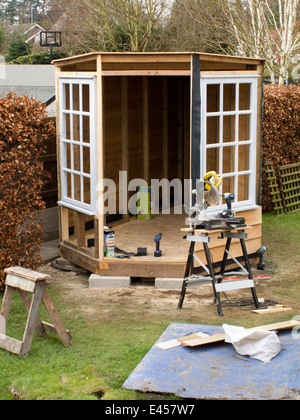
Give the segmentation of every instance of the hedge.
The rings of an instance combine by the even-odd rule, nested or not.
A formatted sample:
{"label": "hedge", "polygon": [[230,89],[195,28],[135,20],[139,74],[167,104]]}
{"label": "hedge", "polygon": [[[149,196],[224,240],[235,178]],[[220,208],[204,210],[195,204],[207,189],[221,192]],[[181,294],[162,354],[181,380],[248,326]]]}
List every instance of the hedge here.
{"label": "hedge", "polygon": [[264,91],[263,118],[263,135],[262,158],[263,167],[262,170],[262,206],[264,212],[273,211],[273,206],[266,177],[264,165],[267,161],[272,161],[276,174],[279,167],[289,164],[300,162],[300,86],[294,85],[285,86],[271,85],[266,85]]}
{"label": "hedge", "polygon": [[52,122],[45,122],[45,106],[41,103],[25,96],[19,97],[13,93],[8,93],[6,97],[0,99],[0,183],[1,187],[0,194],[0,288],[3,288],[4,268],[16,265],[34,269],[41,259],[39,255],[40,244],[43,238],[43,228],[38,211],[44,209],[44,204],[41,197],[41,191],[45,176],[41,156],[44,151],[45,138],[54,133],[54,126]]}
{"label": "hedge", "polygon": [[[9,62],[11,63],[8,64],[27,65],[28,65],[51,64],[49,51],[43,51],[45,52],[37,53],[33,53],[28,55],[24,55],[17,58]],[[65,52],[58,50],[54,50],[52,56],[53,59],[57,59],[64,58],[67,56]]]}

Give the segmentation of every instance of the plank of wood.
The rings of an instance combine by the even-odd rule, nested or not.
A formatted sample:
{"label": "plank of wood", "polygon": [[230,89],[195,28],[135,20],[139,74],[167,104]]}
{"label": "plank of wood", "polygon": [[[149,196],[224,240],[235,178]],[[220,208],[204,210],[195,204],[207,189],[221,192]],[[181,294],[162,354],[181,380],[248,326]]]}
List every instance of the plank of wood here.
{"label": "plank of wood", "polygon": [[280,312],[291,311],[292,309],[293,308],[282,306],[276,306],[274,307],[270,307],[262,309],[251,310],[251,312],[262,315],[263,314],[267,314]]}
{"label": "plank of wood", "polygon": [[13,287],[7,286],[6,286],[1,308],[0,315],[4,317],[5,321],[6,323],[7,321],[11,305],[14,289]]}
{"label": "plank of wood", "polygon": [[22,342],[18,340],[2,334],[0,334],[0,348],[1,348],[15,354],[17,354],[19,355],[21,350]]}
{"label": "plank of wood", "polygon": [[7,274],[10,274],[34,281],[44,280],[50,277],[49,275],[41,273],[28,269],[21,267],[18,266],[14,267],[7,268],[3,271]]}
{"label": "plank of wood", "polygon": [[255,287],[254,282],[252,279],[245,279],[247,280],[235,281],[224,281],[215,285],[216,291],[219,293],[224,291],[237,290],[248,288],[251,288]]}
{"label": "plank of wood", "polygon": [[8,286],[22,290],[30,292],[34,292],[36,283],[32,280],[30,279],[26,279],[17,275],[9,274],[7,274],[6,281],[6,286]]}
{"label": "plank of wood", "polygon": [[198,338],[186,336],[187,337],[181,337],[177,339],[181,344],[191,347],[200,346],[200,345],[209,344],[216,342],[224,341],[225,339],[225,333],[220,333],[222,334],[215,334],[211,336],[207,337],[198,337]]}
{"label": "plank of wood", "polygon": [[19,355],[22,357],[28,356],[31,346],[34,332],[38,316],[40,306],[42,298],[43,292],[46,286],[45,280],[37,283],[34,292],[31,302],[26,325],[25,329],[22,343]]}
{"label": "plank of wood", "polygon": [[[27,292],[23,290],[19,289],[18,288],[18,293],[19,293],[25,308],[25,310],[26,308],[28,315],[30,310],[31,304],[31,300]],[[43,337],[47,336],[46,335],[46,332],[39,317],[40,316],[37,316],[36,321],[35,328],[38,335],[38,336]]]}
{"label": "plank of wood", "polygon": [[[214,343],[217,342],[221,342],[225,340],[225,333],[215,334],[211,336],[207,337],[202,337],[196,338],[192,336],[189,340],[189,336],[181,337],[177,340],[181,342],[181,344],[191,347]],[[247,329],[247,331],[260,330],[270,331],[274,330],[278,330],[288,328],[292,328],[296,326],[300,325],[300,322],[295,320],[288,321],[271,324],[265,325]]]}
{"label": "plank of wood", "polygon": [[62,342],[62,343],[65,347],[69,347],[72,346],[72,338],[70,332],[66,330],[60,317],[56,309],[55,308],[53,303],[47,290],[45,289],[44,289],[42,298],[45,306],[53,322],[54,326],[51,325],[53,324],[43,324],[44,326],[45,327],[52,330],[52,332],[56,331]]}

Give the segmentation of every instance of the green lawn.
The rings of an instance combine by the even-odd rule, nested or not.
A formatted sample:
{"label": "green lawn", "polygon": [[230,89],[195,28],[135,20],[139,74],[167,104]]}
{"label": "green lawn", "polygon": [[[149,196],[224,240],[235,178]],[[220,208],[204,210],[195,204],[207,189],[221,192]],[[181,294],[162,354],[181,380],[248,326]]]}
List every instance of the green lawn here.
{"label": "green lawn", "polygon": [[[67,328],[71,331],[73,338],[73,347],[64,349],[58,337],[49,334],[46,338],[39,338],[35,334],[29,356],[22,358],[0,349],[0,400],[24,399],[28,400],[45,399],[66,400],[85,399],[96,400],[100,398],[108,400],[133,400],[154,398],[150,395],[121,389],[122,385],[166,328],[172,322],[200,322],[199,318],[193,318],[191,310],[173,311],[145,317],[133,300],[130,311],[120,307],[116,316],[104,316],[104,308],[100,304],[96,320],[93,322],[91,316],[85,316],[78,308],[79,300],[73,302],[65,298],[66,294],[61,284],[57,283],[48,286],[48,290]],[[263,244],[268,247],[264,260],[274,272],[274,279],[265,289],[276,298],[293,305],[294,312],[263,317],[235,310],[226,309],[224,318],[212,317],[208,319],[208,323],[221,325],[229,320],[233,324],[248,326],[279,321],[289,319],[300,312],[299,306],[300,296],[299,260],[300,250],[299,234],[300,230],[300,211],[279,217],[267,213],[263,218]],[[7,334],[18,339],[22,337],[26,315],[20,297],[15,293],[11,309]],[[43,307],[41,317],[45,321],[48,317]],[[175,398],[171,396],[159,396],[166,399]],[[0,304],[4,296],[0,295]]]}

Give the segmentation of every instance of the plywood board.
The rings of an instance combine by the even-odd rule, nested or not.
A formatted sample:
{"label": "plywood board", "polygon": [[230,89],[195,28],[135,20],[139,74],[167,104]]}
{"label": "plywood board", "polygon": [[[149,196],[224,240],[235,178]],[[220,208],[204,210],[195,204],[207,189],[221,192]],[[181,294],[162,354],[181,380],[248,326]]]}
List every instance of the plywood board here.
{"label": "plywood board", "polygon": [[137,390],[143,392],[171,393],[183,398],[204,399],[213,400],[217,399],[236,400],[262,400],[291,399],[298,398],[300,389],[299,379],[300,367],[294,362],[299,359],[300,340],[294,340],[290,331],[278,331],[278,336],[285,351],[281,351],[270,363],[264,364],[259,361],[245,356],[245,361],[232,356],[237,354],[232,345],[224,342],[213,344],[209,346],[192,348],[184,346],[179,346],[166,350],[160,349],[157,344],[171,340],[177,337],[197,331],[203,331],[212,335],[219,334],[223,329],[218,326],[173,323],[168,327],[130,375],[123,385],[124,389]]}

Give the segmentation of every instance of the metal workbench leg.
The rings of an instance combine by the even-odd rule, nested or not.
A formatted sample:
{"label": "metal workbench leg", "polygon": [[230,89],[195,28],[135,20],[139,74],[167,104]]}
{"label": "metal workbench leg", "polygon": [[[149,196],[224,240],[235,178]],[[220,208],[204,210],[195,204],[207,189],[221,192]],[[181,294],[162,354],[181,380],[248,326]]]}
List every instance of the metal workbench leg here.
{"label": "metal workbench leg", "polygon": [[215,301],[217,305],[218,310],[218,314],[219,316],[223,316],[222,307],[221,305],[220,294],[217,292],[215,287],[216,281],[213,265],[211,259],[209,248],[207,243],[204,242],[203,245],[207,262],[207,264],[210,274],[212,281],[212,285],[215,298]]}
{"label": "metal workbench leg", "polygon": [[[250,264],[248,255],[244,238],[240,238],[240,241],[243,254],[245,263],[246,264],[246,268],[248,272],[248,277],[253,280],[253,277]],[[255,287],[252,287],[251,290],[253,298],[256,308],[259,308],[260,305],[259,304],[257,296]]]}
{"label": "metal workbench leg", "polygon": [[195,242],[193,241],[192,240],[189,248],[189,252],[186,265],[184,278],[182,288],[180,297],[178,305],[178,309],[181,309],[182,307],[186,292],[188,280],[188,278],[192,270],[193,264],[193,256],[194,254]]}
{"label": "metal workbench leg", "polygon": [[220,275],[221,277],[220,282],[224,276],[227,261],[228,253],[227,251],[229,251],[231,244],[231,237],[228,237],[226,243],[225,249],[221,266]]}

